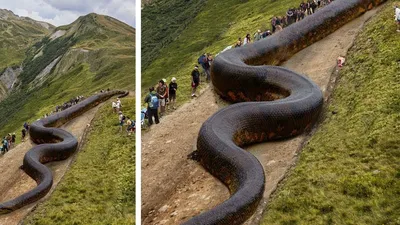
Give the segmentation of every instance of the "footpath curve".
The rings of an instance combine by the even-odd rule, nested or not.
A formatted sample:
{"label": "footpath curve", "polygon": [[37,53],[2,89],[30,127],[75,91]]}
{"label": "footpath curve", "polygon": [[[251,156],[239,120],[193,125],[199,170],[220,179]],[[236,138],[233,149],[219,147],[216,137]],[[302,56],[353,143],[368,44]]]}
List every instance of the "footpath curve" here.
{"label": "footpath curve", "polygon": [[[219,98],[213,95],[211,89],[207,89],[197,100],[193,100],[161,120],[159,127],[152,127],[150,132],[143,134],[142,192],[143,199],[142,208],[143,224],[178,224],[210,208],[227,199],[229,194],[223,185],[197,164],[186,160],[186,155],[192,151],[194,139],[201,123],[218,109],[217,102]],[[332,72],[336,65],[336,60],[339,55],[344,56],[352,44],[355,37],[365,22],[376,13],[378,9],[373,9],[362,16],[347,24],[332,34],[298,53],[282,65],[308,76],[322,89],[325,99],[329,96],[332,83],[330,80]],[[261,162],[267,175],[266,186],[262,202],[255,216],[245,224],[256,224],[271,193],[296,159],[306,136],[302,135],[296,138],[281,142],[258,144],[248,148]],[[163,149],[158,147],[163,145]]]}
{"label": "footpath curve", "polygon": [[[31,140],[40,145],[33,146],[32,142],[27,141],[15,147],[0,159],[0,170],[6,179],[0,179],[0,188],[1,192],[0,199],[4,202],[0,203],[3,214],[8,213],[7,215],[0,216],[0,224],[15,224],[25,216],[37,204],[29,204],[37,201],[46,195],[50,189],[54,189],[52,173],[49,168],[58,168],[55,172],[55,183],[59,183],[60,175],[56,172],[61,172],[61,177],[69,166],[72,157],[60,163],[51,163],[51,161],[64,160],[74,153],[78,145],[78,139],[82,139],[86,128],[90,123],[98,109],[98,105],[102,102],[115,95],[125,96],[129,93],[125,91],[111,91],[92,96],[77,104],[61,112],[35,122],[31,125],[30,134]],[[59,127],[64,124],[64,128],[69,128],[71,132],[61,129],[52,127]],[[23,158],[23,166],[18,167],[21,163],[20,157],[27,151]],[[37,182],[38,186],[34,187],[34,183],[27,175],[27,174]],[[46,166],[41,164],[49,162]],[[27,173],[25,174],[21,169],[21,168]]]}

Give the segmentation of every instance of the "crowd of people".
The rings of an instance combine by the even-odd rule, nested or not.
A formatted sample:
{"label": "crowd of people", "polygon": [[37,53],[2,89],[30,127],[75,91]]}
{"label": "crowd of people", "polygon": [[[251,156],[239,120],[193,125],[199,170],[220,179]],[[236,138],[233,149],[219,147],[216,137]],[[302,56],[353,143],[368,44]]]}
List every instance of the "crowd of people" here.
{"label": "crowd of people", "polygon": [[[264,31],[258,30],[255,33],[252,41],[251,35],[248,33],[245,37],[243,42],[240,36],[237,41],[233,47],[240,47],[252,42],[260,40],[269,36],[276,32],[280,32],[284,28],[292,24],[302,20],[308,15],[312,15],[314,13],[320,8],[331,3],[331,2],[335,0],[308,0],[307,2],[303,1],[297,8],[295,7],[289,8],[285,15],[281,16],[274,16],[271,20],[271,28]],[[232,48],[232,46],[228,46],[224,51]]]}
{"label": "crowd of people", "polygon": [[14,144],[16,140],[16,135],[17,134],[13,133],[14,134],[8,133],[2,140],[0,147],[0,154],[4,154],[10,150]]}
{"label": "crowd of people", "polygon": [[166,109],[169,110],[170,108],[175,109],[176,99],[176,95],[178,88],[177,80],[174,76],[168,86],[166,78],[159,80],[157,87],[149,87],[149,94],[145,97],[144,101],[147,105],[148,108],[142,109],[142,125],[144,125],[144,119],[148,119],[149,126],[153,124],[153,118],[154,116],[154,121],[157,125],[159,123],[159,119],[165,114]]}
{"label": "crowd of people", "polygon": [[118,97],[115,102],[114,100],[112,103],[112,108],[113,112],[118,114],[118,120],[119,128],[119,132],[122,132],[124,124],[125,126],[126,124],[126,131],[128,135],[132,135],[130,134],[135,133],[136,126],[135,124],[135,120],[132,120],[129,116],[125,116],[122,111],[122,104],[120,99]]}
{"label": "crowd of people", "polygon": [[[249,33],[244,37],[243,42],[241,36],[233,46],[229,46],[219,53],[221,53],[229,49],[243,46],[249,43],[263,39],[284,28],[305,18],[307,15],[311,15],[316,12],[319,8],[329,4],[335,0],[310,0],[301,2],[299,6],[288,9],[285,16],[274,16],[271,20],[271,29],[265,30],[263,33],[260,29],[254,34],[253,39]],[[175,110],[176,93],[177,87],[176,78],[172,78],[171,82],[167,87],[166,79],[160,80],[156,88],[152,87],[149,88],[149,94],[145,97],[144,101],[147,105],[147,108],[142,109],[142,125],[144,125],[144,120],[148,119],[149,124],[152,125],[154,116],[155,123],[158,124],[160,118],[164,115],[166,106],[171,105]],[[191,97],[197,97],[196,93],[197,89],[201,82],[201,75],[204,74],[206,82],[211,81],[211,65],[213,61],[213,56],[209,53],[203,53],[198,59],[198,61],[191,73],[191,85],[192,89],[191,93]],[[199,65],[201,66],[204,72],[200,72]]]}

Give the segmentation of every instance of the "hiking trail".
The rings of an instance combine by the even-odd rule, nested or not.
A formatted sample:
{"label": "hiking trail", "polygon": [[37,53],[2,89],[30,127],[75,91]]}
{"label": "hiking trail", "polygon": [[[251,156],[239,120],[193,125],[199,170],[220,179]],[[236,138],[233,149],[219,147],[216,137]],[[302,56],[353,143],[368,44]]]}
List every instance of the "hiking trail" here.
{"label": "hiking trail", "polygon": [[[62,126],[60,128],[65,130],[77,137],[79,145],[76,153],[67,159],[62,161],[51,162],[44,165],[50,168],[53,174],[53,184],[51,190],[45,197],[35,202],[13,212],[0,216],[0,225],[15,225],[20,223],[38,204],[47,200],[71,165],[80,150],[82,138],[85,136],[86,129],[91,122],[98,110],[104,103],[102,103],[97,106],[89,110],[83,114],[73,119]],[[24,156],[35,144],[30,140],[28,135],[25,139],[25,141],[14,147],[4,155],[0,156],[0,202],[12,199],[28,191],[37,186],[36,182],[21,169]],[[21,138],[19,133],[16,138]]]}
{"label": "hiking trail", "polygon": [[[198,97],[185,104],[172,113],[160,119],[160,124],[152,126],[149,131],[142,134],[142,224],[179,224],[201,213],[214,207],[229,198],[229,191],[222,183],[211,175],[198,163],[185,157],[195,149],[197,135],[202,124],[219,109],[225,107],[220,105],[221,100],[213,91],[211,87],[206,87]],[[280,65],[307,76],[313,80],[321,89],[326,100],[329,96],[336,79],[335,73],[337,57],[344,56],[352,45],[359,31],[367,20],[373,16],[382,6],[368,12],[348,23],[330,35],[297,53],[287,61]],[[300,150],[307,137],[307,133],[288,140],[258,144],[245,148],[256,156],[263,166],[266,176],[265,192],[256,212],[245,224],[258,224],[270,196],[287,172],[295,163]]]}

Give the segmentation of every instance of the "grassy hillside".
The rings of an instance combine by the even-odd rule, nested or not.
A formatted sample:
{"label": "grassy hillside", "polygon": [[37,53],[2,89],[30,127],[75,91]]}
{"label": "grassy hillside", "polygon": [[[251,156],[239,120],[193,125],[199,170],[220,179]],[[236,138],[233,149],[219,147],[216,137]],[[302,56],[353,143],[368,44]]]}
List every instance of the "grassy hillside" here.
{"label": "grassy hillside", "polygon": [[25,52],[30,46],[44,37],[44,36],[49,34],[55,27],[47,23],[48,29],[41,25],[37,22],[30,19],[16,16],[11,11],[0,9],[0,71],[10,66],[20,65],[25,57]]}
{"label": "grassy hillside", "polygon": [[[58,105],[75,96],[81,95],[88,96],[102,89],[127,89],[132,91],[134,86],[134,71],[135,67],[134,48],[135,32],[133,28],[111,17],[93,14],[78,18],[73,24],[56,28],[56,31],[64,30],[66,34],[53,40],[47,36],[32,46],[26,53],[24,64],[24,71],[20,74],[17,88],[4,101],[0,102],[0,115],[3,119],[0,123],[0,135],[15,131],[19,134],[23,122],[27,121],[31,122],[51,111]],[[58,57],[58,63],[51,69],[49,74],[39,79],[38,74]]]}
{"label": "grassy hillside", "polygon": [[[304,149],[296,167],[283,186],[272,199],[263,220],[262,224],[400,224],[400,93],[400,55],[398,51],[400,47],[400,41],[393,18],[394,13],[393,6],[396,1],[390,1],[383,11],[369,22],[358,37],[347,57],[346,65],[340,73],[340,79],[325,119],[322,125]],[[337,114],[329,113],[336,110]]]}
{"label": "grassy hillside", "polygon": [[143,29],[142,36],[142,70],[146,69],[149,65],[157,56],[160,50],[167,45],[178,38],[181,33],[193,20],[205,5],[206,0],[196,0],[192,1],[172,0],[167,1],[160,0],[154,1],[142,9],[142,27],[148,29]]}
{"label": "grassy hillside", "polygon": [[[197,15],[190,24],[185,25],[185,29],[181,31],[174,41],[163,47],[158,54],[151,55],[155,58],[150,65],[142,72],[142,89],[145,91],[152,85],[162,78],[168,78],[168,82],[174,76],[180,86],[177,94],[178,102],[179,103],[190,98],[190,73],[199,56],[205,52],[216,54],[228,46],[234,44],[238,37],[243,37],[248,33],[254,34],[254,32],[261,28],[264,30],[270,27],[270,19],[275,15],[284,15],[288,8],[298,6],[301,0],[283,0],[279,1],[269,0],[254,0],[250,1],[240,0],[207,0],[201,11]],[[167,27],[168,21],[161,18],[168,18],[168,13],[161,7],[151,9],[154,16],[154,20],[159,21],[159,27]],[[144,35],[142,39],[146,41],[149,37],[145,34],[151,34],[150,30],[155,28],[151,26],[145,26],[145,22],[142,29]],[[190,10],[180,11],[181,17],[191,18],[191,15],[183,15],[192,13]],[[145,9],[142,14],[144,18],[150,18]],[[169,35],[178,29],[174,28]],[[163,39],[158,41],[163,43]],[[165,0],[162,2],[170,2]]]}
{"label": "grassy hillside", "polygon": [[[88,137],[87,142],[79,154],[76,161],[72,166],[51,196],[49,200],[40,205],[35,212],[24,221],[24,224],[48,225],[53,224],[122,224],[135,224],[135,219],[134,215],[135,209],[135,141],[134,135],[127,136],[126,132],[118,133],[118,118],[117,114],[113,113],[108,102],[101,107],[94,120]],[[122,98],[123,112],[132,118],[134,117],[134,98]]]}

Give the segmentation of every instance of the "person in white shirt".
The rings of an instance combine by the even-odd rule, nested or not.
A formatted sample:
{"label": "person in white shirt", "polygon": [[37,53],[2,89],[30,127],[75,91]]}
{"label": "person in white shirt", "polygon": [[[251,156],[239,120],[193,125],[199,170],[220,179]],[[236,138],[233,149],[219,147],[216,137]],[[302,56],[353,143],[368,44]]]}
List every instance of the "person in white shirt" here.
{"label": "person in white shirt", "polygon": [[247,34],[244,40],[243,46],[244,45],[245,45],[251,42],[250,34]]}
{"label": "person in white shirt", "polygon": [[117,109],[117,105],[116,102],[112,102],[112,104],[113,112],[117,112],[116,109]]}
{"label": "person in white shirt", "polygon": [[397,32],[400,32],[400,9],[397,4],[395,7],[395,14],[397,25]]}

